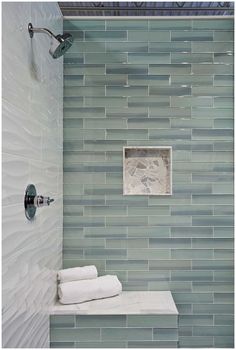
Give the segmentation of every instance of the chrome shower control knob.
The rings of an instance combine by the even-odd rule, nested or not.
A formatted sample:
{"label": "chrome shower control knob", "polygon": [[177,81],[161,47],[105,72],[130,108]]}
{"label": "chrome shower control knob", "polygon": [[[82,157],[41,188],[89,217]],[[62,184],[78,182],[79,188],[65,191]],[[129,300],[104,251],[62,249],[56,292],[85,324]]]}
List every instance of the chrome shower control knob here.
{"label": "chrome shower control knob", "polygon": [[32,220],[34,218],[36,211],[36,209],[45,206],[49,206],[54,200],[52,198],[40,195],[37,195],[36,189],[34,185],[32,184],[31,184],[27,186],[25,194],[24,203],[25,210],[25,214],[28,220]]}
{"label": "chrome shower control knob", "polygon": [[52,201],[53,203],[54,199],[49,198],[51,197],[46,197],[39,195],[36,198],[36,206],[38,207],[49,206]]}

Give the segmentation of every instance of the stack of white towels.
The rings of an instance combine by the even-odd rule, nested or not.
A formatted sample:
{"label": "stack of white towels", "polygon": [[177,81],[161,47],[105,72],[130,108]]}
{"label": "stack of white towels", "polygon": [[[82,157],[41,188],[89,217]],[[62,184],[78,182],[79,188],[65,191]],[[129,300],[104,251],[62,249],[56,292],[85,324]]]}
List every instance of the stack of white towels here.
{"label": "stack of white towels", "polygon": [[114,296],[120,294],[122,290],[122,286],[116,275],[107,275],[98,277],[97,268],[93,265],[89,266],[79,267],[65,269],[58,271],[58,279],[59,283],[58,288],[58,294],[60,303],[65,304],[72,304],[79,303],[91,300],[105,298]]}

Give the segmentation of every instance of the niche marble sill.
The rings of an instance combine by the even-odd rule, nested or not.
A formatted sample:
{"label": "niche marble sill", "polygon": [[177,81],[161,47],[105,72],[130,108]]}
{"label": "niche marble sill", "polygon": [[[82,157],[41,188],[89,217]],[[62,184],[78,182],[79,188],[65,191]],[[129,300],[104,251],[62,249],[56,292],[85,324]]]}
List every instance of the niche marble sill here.
{"label": "niche marble sill", "polygon": [[124,291],[119,295],[114,297],[96,300],[78,304],[67,305],[63,305],[58,302],[53,306],[50,312],[51,315],[122,315],[145,315],[149,314],[156,315],[178,315],[178,311],[170,291],[139,291],[135,292],[131,291]]}

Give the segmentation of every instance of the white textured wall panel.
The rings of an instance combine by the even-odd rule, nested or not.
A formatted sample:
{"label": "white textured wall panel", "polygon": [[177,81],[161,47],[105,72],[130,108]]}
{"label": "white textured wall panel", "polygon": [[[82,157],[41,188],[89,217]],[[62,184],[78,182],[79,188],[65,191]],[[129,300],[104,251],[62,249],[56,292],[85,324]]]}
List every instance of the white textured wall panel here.
{"label": "white textured wall panel", "polygon": [[[54,60],[49,54],[50,39],[46,36],[38,33],[30,40],[27,28],[29,21],[35,26],[46,27],[56,33],[62,33],[62,17],[57,3],[33,3],[13,2],[3,4],[3,51],[2,55],[3,73],[3,179],[3,292],[3,347],[40,348],[49,346],[49,328],[48,311],[53,302],[56,295],[56,271],[61,265],[62,219],[62,152],[63,136],[62,132],[63,58]],[[56,200],[50,207],[37,210],[35,221],[30,222],[25,218],[23,203],[25,187],[30,183],[35,184],[38,194],[48,195]]]}

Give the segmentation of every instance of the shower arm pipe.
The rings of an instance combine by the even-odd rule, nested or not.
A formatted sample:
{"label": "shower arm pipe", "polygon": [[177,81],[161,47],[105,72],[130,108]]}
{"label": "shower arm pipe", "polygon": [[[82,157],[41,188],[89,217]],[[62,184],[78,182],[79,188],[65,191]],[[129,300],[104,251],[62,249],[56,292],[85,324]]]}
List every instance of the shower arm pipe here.
{"label": "shower arm pipe", "polygon": [[34,26],[30,23],[29,22],[28,29],[31,39],[33,37],[34,33],[42,33],[48,35],[51,39],[52,37],[56,39],[55,35],[49,30],[45,28],[38,28],[32,27]]}
{"label": "shower arm pipe", "polygon": [[105,7],[99,6],[100,7],[76,6],[61,6],[61,9],[65,11],[72,11],[70,10],[82,11],[86,10],[87,11],[116,11],[120,10],[121,11],[147,11],[151,10],[156,11],[234,11],[234,8],[224,7],[204,7],[200,8],[194,7],[171,7],[167,8],[147,7],[108,7],[110,6]]}

